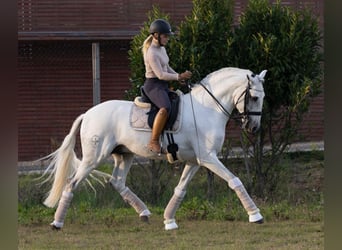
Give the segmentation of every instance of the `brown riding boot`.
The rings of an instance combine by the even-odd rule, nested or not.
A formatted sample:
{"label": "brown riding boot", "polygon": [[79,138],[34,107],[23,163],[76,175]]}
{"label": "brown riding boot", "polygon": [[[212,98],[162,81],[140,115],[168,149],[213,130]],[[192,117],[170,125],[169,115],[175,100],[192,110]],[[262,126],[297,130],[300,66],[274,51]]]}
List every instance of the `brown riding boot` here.
{"label": "brown riding boot", "polygon": [[167,111],[165,108],[161,108],[158,112],[155,118],[153,125],[151,139],[148,145],[148,148],[153,152],[159,154],[163,153],[161,148],[160,146],[159,139],[160,135],[164,128],[167,121],[168,115]]}

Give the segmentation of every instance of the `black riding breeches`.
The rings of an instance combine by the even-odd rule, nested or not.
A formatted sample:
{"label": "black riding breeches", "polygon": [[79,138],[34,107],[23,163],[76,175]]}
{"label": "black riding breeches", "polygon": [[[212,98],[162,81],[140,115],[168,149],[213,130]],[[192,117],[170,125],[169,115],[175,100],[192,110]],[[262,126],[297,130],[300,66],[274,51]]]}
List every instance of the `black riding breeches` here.
{"label": "black riding breeches", "polygon": [[144,87],[144,91],[145,93],[148,97],[159,109],[162,108],[166,108],[167,112],[170,113],[171,108],[171,104],[168,93],[169,93],[168,82],[161,80],[157,78],[148,78],[145,80]]}

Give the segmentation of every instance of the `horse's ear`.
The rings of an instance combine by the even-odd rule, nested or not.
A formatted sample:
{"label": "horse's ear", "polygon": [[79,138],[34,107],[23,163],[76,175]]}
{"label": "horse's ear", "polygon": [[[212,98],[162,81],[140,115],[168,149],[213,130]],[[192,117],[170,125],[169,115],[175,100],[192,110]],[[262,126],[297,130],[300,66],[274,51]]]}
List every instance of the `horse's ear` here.
{"label": "horse's ear", "polygon": [[267,72],[267,70],[263,70],[259,75],[260,80],[261,79],[265,79],[264,78]]}

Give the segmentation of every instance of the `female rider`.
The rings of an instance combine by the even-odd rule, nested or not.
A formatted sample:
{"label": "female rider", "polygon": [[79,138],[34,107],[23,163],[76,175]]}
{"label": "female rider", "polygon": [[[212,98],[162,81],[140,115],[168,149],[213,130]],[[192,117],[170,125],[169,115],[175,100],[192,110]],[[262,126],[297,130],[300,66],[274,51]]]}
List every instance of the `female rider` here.
{"label": "female rider", "polygon": [[165,153],[161,147],[159,142],[159,138],[168,118],[168,114],[170,113],[171,105],[168,94],[169,90],[168,85],[168,81],[178,80],[179,81],[183,81],[191,78],[192,74],[190,71],[186,71],[180,74],[174,71],[169,65],[169,58],[164,46],[167,44],[170,35],[173,35],[170,24],[166,21],[162,19],[157,19],[150,24],[150,36],[144,41],[142,50],[143,52],[145,67],[145,75],[146,79],[144,83],[144,92],[148,97],[159,109],[154,121],[152,129],[152,133],[150,141],[147,147],[153,152],[157,154]]}

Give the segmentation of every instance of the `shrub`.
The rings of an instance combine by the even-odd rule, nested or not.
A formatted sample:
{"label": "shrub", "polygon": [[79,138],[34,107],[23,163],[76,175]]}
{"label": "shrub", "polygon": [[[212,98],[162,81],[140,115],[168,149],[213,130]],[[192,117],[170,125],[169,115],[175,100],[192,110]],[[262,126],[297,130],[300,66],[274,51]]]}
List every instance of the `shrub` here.
{"label": "shrub", "polygon": [[[244,144],[251,144],[254,148],[254,155],[248,163],[254,178],[250,187],[257,186],[254,191],[260,195],[274,188],[278,180],[275,166],[280,159],[286,147],[296,139],[299,127],[302,121],[304,113],[307,112],[312,98],[318,95],[321,91],[322,67],[321,33],[317,21],[308,10],[292,10],[288,7],[282,6],[280,2],[272,4],[265,0],[251,0],[245,13],[242,15],[240,25],[235,29],[230,56],[237,67],[248,68],[257,73],[264,69],[268,70],[264,87],[266,95],[264,104],[261,130],[256,138],[247,138],[246,134]],[[265,152],[264,145],[271,143],[271,150]],[[264,162],[265,156],[269,157],[268,163]]]}

